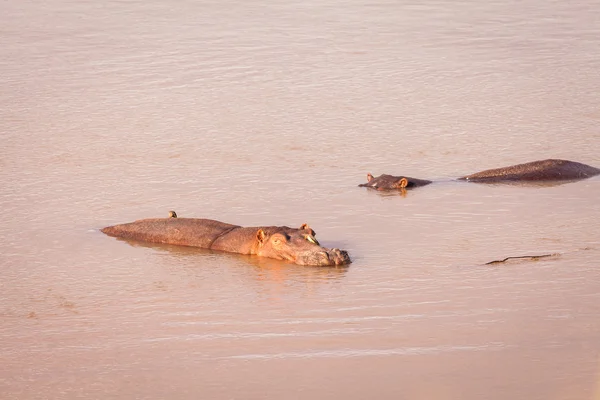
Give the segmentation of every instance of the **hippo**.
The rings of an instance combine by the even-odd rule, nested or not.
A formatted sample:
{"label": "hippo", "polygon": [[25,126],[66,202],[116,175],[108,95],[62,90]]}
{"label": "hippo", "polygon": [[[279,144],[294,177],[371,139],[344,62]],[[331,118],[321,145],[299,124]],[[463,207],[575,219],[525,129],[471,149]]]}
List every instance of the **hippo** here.
{"label": "hippo", "polygon": [[[547,159],[495,169],[491,169],[460,177],[457,180],[481,183],[537,182],[582,180],[600,174],[600,169],[578,162],[556,159]],[[367,187],[381,191],[386,190],[403,190],[428,185],[433,181],[402,176],[382,175],[375,177],[369,173],[367,177],[367,183],[357,185],[361,187]]]}
{"label": "hippo", "polygon": [[316,234],[306,223],[297,228],[283,226],[243,227],[209,219],[185,218],[179,218],[175,212],[171,211],[168,218],[143,219],[133,222],[106,227],[100,230],[109,236],[138,241],[196,247],[235,253],[271,258],[308,266],[335,266],[351,263],[350,257],[345,250],[323,248],[315,238]]}

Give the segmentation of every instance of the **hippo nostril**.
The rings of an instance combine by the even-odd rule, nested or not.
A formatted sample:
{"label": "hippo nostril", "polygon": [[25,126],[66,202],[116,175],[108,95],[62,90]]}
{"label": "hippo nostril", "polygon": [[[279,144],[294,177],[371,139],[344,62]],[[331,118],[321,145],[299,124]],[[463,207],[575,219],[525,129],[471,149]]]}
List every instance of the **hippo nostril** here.
{"label": "hippo nostril", "polygon": [[351,262],[348,254],[346,251],[335,248],[331,250],[331,254],[330,255],[332,259],[335,263],[336,265],[340,265],[345,264]]}

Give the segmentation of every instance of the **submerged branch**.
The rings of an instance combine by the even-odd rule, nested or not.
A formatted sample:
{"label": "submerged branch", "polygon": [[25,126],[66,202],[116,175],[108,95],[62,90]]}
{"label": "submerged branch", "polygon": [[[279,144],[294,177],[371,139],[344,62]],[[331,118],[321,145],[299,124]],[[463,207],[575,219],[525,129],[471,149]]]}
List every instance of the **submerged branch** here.
{"label": "submerged branch", "polygon": [[501,260],[494,260],[486,263],[483,265],[487,265],[501,263],[505,262],[511,259],[525,259],[536,260],[542,258],[557,256],[561,256],[558,252],[553,254],[532,255],[520,256],[515,256],[507,257]]}

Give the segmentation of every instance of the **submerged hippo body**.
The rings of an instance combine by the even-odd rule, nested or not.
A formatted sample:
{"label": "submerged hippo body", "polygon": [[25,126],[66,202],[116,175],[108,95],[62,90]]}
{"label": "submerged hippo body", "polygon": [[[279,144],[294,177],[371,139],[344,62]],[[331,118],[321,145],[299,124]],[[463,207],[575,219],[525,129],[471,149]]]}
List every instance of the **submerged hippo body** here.
{"label": "submerged hippo body", "polygon": [[[576,180],[585,179],[600,174],[600,169],[584,164],[572,161],[555,159],[548,159],[494,169],[491,169],[458,178],[458,180],[462,180],[479,183],[528,182],[561,181]],[[427,185],[433,182],[431,181],[402,176],[382,175],[374,178],[371,174],[367,174],[367,183],[358,185],[361,187],[367,187],[379,190],[384,190],[407,189]]]}
{"label": "submerged hippo body", "polygon": [[501,168],[491,169],[458,178],[473,182],[485,183],[489,183],[513,181],[552,181],[575,180],[585,179],[600,174],[600,169],[588,165],[573,161],[554,159],[549,159],[545,160],[537,161]]}
{"label": "submerged hippo body", "polygon": [[172,215],[168,218],[148,219],[107,227],[101,230],[105,234],[120,238],[148,242],[197,247],[241,254],[254,255],[292,262],[297,264],[321,266],[346,264],[351,262],[347,252],[339,249],[330,249],[322,247],[314,237],[315,233],[306,223],[297,229],[284,226],[248,227],[243,227],[208,219],[180,218]]}

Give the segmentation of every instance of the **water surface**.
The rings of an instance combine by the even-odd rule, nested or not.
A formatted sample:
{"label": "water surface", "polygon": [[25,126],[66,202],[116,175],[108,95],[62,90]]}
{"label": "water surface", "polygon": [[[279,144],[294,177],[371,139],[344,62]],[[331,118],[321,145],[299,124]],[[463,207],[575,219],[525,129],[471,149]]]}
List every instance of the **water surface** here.
{"label": "water surface", "polygon": [[[0,14],[0,265],[0,397],[8,399],[164,399],[306,399],[600,399],[600,178],[553,186],[485,186],[451,180],[484,169],[548,158],[565,158],[600,167],[600,10],[595,2],[475,2],[312,1],[231,2],[101,1],[5,1]],[[305,268],[276,261],[193,249],[130,243],[103,236],[97,229],[112,224],[166,215],[172,208],[185,217],[211,218],[246,226],[311,224],[323,246],[347,248],[355,262],[344,268]],[[376,193],[355,186],[365,181],[367,172],[412,176],[437,181],[406,195]],[[507,256],[557,254],[548,258],[484,265]]]}

